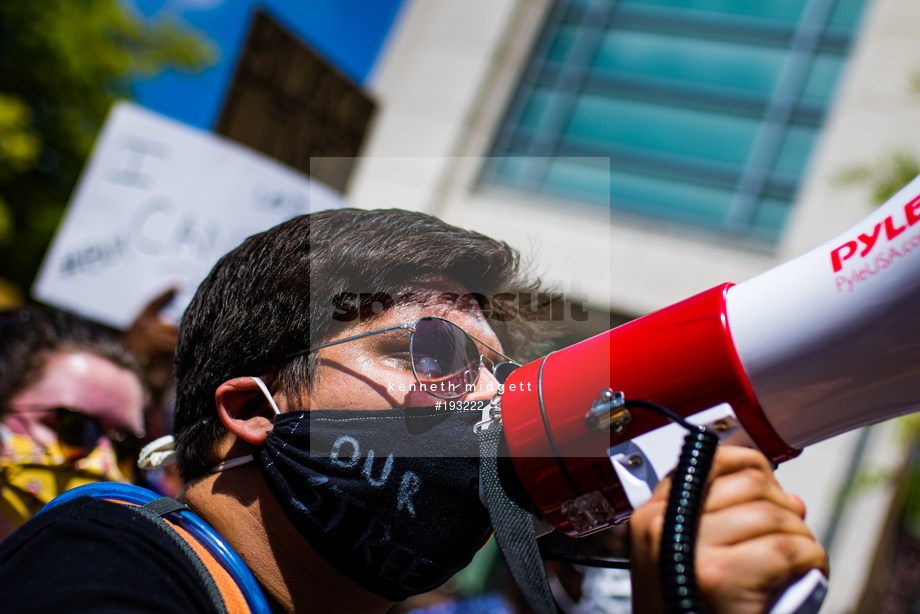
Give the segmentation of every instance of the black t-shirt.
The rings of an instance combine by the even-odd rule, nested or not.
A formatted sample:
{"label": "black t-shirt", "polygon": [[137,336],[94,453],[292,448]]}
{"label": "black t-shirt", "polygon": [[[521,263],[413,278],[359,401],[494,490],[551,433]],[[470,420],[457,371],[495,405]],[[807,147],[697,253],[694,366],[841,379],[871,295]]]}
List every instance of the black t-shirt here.
{"label": "black t-shirt", "polygon": [[81,613],[217,613],[204,582],[196,572],[190,558],[166,535],[154,527],[150,521],[123,505],[102,500],[82,497],[49,510],[33,518],[0,544],[0,610],[18,614]]}

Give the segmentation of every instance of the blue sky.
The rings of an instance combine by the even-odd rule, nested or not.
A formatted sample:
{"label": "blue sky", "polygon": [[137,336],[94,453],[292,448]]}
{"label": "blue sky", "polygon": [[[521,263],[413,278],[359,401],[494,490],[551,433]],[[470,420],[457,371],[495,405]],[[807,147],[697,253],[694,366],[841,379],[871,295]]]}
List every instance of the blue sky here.
{"label": "blue sky", "polygon": [[200,128],[211,129],[215,123],[245,35],[253,8],[260,6],[358,83],[364,83],[373,70],[374,64],[403,0],[123,0],[133,9],[148,17],[170,15],[179,19],[210,37],[220,47],[218,63],[198,75],[184,75],[170,71],[149,81],[136,83],[135,94],[140,103],[153,110]]}

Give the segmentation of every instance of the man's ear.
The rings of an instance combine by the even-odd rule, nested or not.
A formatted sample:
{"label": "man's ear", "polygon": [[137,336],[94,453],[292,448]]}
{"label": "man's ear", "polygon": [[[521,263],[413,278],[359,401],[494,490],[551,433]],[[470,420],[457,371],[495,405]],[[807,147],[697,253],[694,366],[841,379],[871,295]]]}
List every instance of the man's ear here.
{"label": "man's ear", "polygon": [[226,381],[218,387],[215,393],[215,401],[220,419],[228,430],[250,444],[259,445],[264,443],[273,429],[274,409],[269,403],[259,385],[260,381],[252,377],[240,377]]}

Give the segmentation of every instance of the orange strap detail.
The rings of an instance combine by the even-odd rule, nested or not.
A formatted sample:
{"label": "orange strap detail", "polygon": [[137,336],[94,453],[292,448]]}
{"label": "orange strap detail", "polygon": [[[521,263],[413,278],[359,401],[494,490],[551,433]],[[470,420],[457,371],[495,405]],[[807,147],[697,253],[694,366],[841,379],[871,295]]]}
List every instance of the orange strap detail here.
{"label": "orange strap detail", "polygon": [[211,553],[185,530],[164,517],[164,521],[174,529],[189,545],[201,559],[207,569],[211,574],[223,599],[229,614],[252,614],[250,609],[241,590],[235,581]]}
{"label": "orange strap detail", "polygon": [[[201,560],[207,570],[211,575],[225,604],[228,614],[251,614],[251,610],[241,590],[235,581],[215,557],[196,539],[184,529],[167,519],[161,519],[178,534],[188,544]],[[137,504],[113,499],[104,499],[107,501],[137,507],[142,507]]]}

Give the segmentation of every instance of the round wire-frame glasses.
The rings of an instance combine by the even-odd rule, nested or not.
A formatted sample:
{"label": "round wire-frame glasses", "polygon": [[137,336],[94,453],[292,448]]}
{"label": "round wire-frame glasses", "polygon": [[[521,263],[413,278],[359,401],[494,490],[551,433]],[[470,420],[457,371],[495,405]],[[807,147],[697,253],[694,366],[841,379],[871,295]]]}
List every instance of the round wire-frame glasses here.
{"label": "round wire-frame glasses", "polygon": [[[436,316],[424,316],[412,324],[405,324],[387,327],[335,340],[289,354],[283,360],[363,338],[399,330],[410,330],[410,358],[413,374],[421,390],[441,399],[455,399],[474,390],[485,362],[493,375],[501,385],[510,373],[521,365],[511,358],[472,335],[453,322]],[[496,361],[480,352],[477,343],[504,360]]]}

